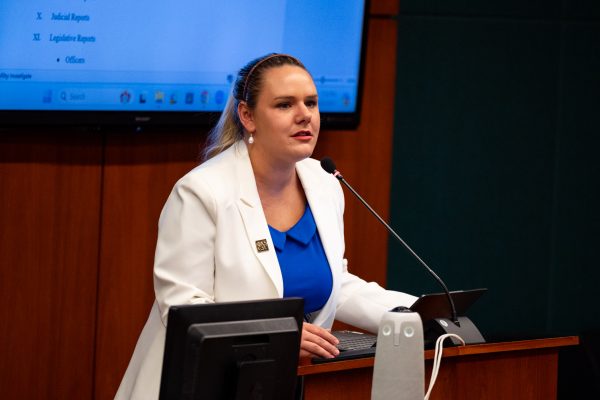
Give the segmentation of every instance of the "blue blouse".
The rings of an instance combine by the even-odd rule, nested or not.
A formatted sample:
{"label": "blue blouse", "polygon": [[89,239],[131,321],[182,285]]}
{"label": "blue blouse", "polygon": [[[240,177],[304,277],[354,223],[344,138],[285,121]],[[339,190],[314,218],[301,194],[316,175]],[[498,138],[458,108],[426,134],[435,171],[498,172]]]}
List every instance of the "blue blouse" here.
{"label": "blue blouse", "polygon": [[304,214],[296,224],[286,232],[281,232],[269,226],[270,231],[280,266],[283,279],[284,297],[304,297],[304,312],[307,314],[321,309],[326,303],[331,294],[333,281],[331,272],[316,225],[313,215],[308,204],[307,205]]}

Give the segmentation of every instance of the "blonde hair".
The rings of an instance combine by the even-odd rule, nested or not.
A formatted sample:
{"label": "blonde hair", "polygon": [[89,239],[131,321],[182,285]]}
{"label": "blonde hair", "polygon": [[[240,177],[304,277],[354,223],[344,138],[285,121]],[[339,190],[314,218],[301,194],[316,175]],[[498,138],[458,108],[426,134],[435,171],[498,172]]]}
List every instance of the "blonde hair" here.
{"label": "blonde hair", "polygon": [[283,54],[272,53],[251,61],[239,71],[235,82],[224,109],[216,125],[210,132],[208,136],[206,146],[202,154],[203,161],[205,161],[221,153],[238,141],[244,139],[244,128],[239,118],[237,110],[241,101],[244,101],[250,109],[254,109],[261,89],[264,72],[270,68],[288,65],[297,66],[305,70],[305,66],[297,59],[289,55]]}

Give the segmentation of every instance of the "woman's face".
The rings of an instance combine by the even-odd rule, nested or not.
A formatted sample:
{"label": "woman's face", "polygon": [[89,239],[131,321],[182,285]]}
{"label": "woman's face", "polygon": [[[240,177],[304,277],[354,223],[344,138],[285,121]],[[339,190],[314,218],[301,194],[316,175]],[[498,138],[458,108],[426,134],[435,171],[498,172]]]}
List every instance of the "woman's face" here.
{"label": "woman's face", "polygon": [[255,108],[250,113],[249,122],[245,129],[254,134],[254,143],[250,145],[252,155],[263,157],[272,164],[291,164],[311,156],[317,141],[320,127],[317,91],[311,76],[301,67],[287,65],[268,69],[264,73],[261,87]]}

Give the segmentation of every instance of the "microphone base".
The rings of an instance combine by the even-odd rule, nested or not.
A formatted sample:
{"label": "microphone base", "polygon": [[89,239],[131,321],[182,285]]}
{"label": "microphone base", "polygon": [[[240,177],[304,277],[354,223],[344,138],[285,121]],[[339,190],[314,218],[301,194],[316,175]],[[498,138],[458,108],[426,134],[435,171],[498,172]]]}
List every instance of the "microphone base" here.
{"label": "microphone base", "polygon": [[[451,319],[445,318],[435,318],[428,321],[424,322],[424,330],[425,348],[435,347],[435,342],[439,336],[449,333],[455,334],[461,337],[465,342],[465,344],[481,344],[486,342],[479,330],[471,320],[467,316],[462,316],[457,318],[461,326],[457,326]],[[449,340],[451,340],[453,345],[461,345],[462,343],[457,339],[450,337]],[[447,343],[448,339],[444,342]]]}

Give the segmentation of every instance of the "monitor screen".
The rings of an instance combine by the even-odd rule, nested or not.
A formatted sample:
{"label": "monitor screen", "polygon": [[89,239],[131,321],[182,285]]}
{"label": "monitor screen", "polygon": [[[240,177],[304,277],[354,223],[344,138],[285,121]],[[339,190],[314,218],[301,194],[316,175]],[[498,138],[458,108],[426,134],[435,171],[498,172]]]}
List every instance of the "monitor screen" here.
{"label": "monitor screen", "polygon": [[303,300],[298,298],[176,306],[170,308],[169,312],[160,390],[160,399],[245,399],[260,395],[264,399],[294,399],[296,391],[296,375],[303,318]]}
{"label": "monitor screen", "polygon": [[208,123],[222,110],[237,71],[250,60],[272,52],[292,54],[302,60],[312,74],[319,93],[319,101],[324,123],[358,121],[361,69],[366,0],[304,1],[267,0],[254,3],[242,0],[219,1],[180,0],[175,3],[153,0],[142,2],[131,0],[81,0],[29,1],[3,0],[0,6],[0,124],[44,123],[113,124],[185,124]]}

